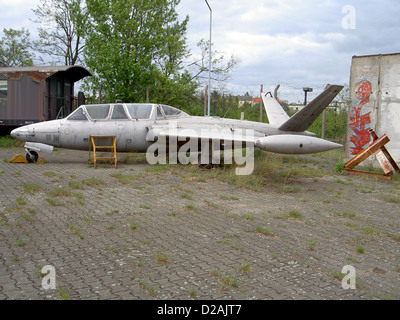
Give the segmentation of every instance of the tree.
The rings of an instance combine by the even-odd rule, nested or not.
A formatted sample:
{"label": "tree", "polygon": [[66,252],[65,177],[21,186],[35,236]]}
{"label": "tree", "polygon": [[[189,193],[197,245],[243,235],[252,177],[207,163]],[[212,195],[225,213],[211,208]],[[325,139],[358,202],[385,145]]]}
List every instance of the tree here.
{"label": "tree", "polygon": [[67,65],[74,65],[81,61],[80,56],[84,46],[84,38],[86,33],[87,15],[84,0],[42,0],[37,8],[33,10],[37,17],[34,21],[43,25],[38,29],[40,40],[35,43],[36,49],[43,54],[46,54],[54,58],[56,62],[61,62]]}
{"label": "tree", "polygon": [[[217,83],[223,83],[229,80],[231,76],[233,71],[239,63],[238,59],[231,54],[230,58],[227,60],[223,54],[215,50],[211,54],[212,69],[211,70],[211,80]],[[200,50],[200,54],[189,66],[192,71],[193,75],[193,80],[197,78],[205,84],[208,80],[209,62],[209,41],[204,41],[206,40],[202,39],[196,44]]]}
{"label": "tree", "polygon": [[33,64],[34,54],[28,50],[33,46],[30,40],[30,34],[29,30],[22,28],[22,30],[16,30],[9,28],[11,29],[2,29],[5,35],[0,41],[0,61],[4,63],[6,66],[13,67],[32,66]]}
{"label": "tree", "polygon": [[180,0],[87,0],[87,7],[90,25],[84,51],[87,65],[95,76],[91,77],[87,86],[94,90],[101,87],[103,96],[109,101],[114,101],[118,99],[128,102],[145,102],[147,90],[151,90],[151,101],[171,102],[192,88],[193,84],[187,74],[182,71],[182,60],[188,53],[185,36],[188,20],[188,16],[182,23],[178,19],[178,14],[175,9]]}

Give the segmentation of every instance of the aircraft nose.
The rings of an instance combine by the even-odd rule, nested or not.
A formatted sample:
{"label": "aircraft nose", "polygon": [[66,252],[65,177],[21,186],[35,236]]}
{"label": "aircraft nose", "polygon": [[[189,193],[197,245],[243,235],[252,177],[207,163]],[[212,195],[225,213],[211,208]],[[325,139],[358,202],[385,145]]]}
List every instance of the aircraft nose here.
{"label": "aircraft nose", "polygon": [[19,128],[12,130],[11,133],[10,133],[13,138],[18,138],[19,134]]}
{"label": "aircraft nose", "polygon": [[17,128],[11,131],[11,133],[10,133],[12,137],[21,140],[26,140],[27,136],[28,138],[29,133],[27,128],[21,127],[22,128]]}

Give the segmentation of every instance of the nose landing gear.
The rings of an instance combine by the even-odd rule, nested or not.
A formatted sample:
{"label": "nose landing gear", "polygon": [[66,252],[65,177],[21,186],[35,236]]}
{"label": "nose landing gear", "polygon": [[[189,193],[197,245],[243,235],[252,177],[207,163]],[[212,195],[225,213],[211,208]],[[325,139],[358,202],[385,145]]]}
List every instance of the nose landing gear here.
{"label": "nose landing gear", "polygon": [[26,156],[26,160],[30,163],[36,163],[38,161],[39,157],[38,153],[35,151],[31,151],[28,149],[26,149],[27,153]]}

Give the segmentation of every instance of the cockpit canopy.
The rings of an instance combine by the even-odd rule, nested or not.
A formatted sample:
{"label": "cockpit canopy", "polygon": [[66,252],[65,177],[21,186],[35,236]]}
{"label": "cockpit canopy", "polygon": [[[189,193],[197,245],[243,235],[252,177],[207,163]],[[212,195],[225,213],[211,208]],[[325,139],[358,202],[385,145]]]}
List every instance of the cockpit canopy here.
{"label": "cockpit canopy", "polygon": [[82,105],[66,118],[68,120],[77,121],[120,120],[142,120],[175,118],[188,116],[188,114],[176,108],[167,105],[145,104],[135,104],[131,103],[129,104],[104,104]]}

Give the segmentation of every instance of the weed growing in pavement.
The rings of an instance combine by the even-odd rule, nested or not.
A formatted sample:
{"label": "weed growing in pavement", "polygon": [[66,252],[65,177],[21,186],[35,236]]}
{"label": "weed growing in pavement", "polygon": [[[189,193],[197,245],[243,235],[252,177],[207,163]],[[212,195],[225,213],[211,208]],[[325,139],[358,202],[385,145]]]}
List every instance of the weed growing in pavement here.
{"label": "weed growing in pavement", "polygon": [[55,206],[61,206],[64,205],[60,202],[54,199],[51,198],[47,198],[45,199],[50,205]]}
{"label": "weed growing in pavement", "polygon": [[221,290],[224,291],[228,290],[231,288],[236,288],[239,286],[238,283],[238,279],[233,277],[230,275],[224,275],[219,271],[216,269],[215,269],[210,273],[217,278],[222,285]]}
{"label": "weed growing in pavement", "polygon": [[137,178],[135,176],[119,173],[113,173],[115,174],[110,174],[110,176],[116,179],[117,179],[118,182],[122,184],[128,184],[133,180]]}
{"label": "weed growing in pavement", "polygon": [[48,193],[49,196],[54,197],[68,197],[72,196],[72,193],[68,190],[62,187],[57,187],[57,188],[49,192]]}
{"label": "weed growing in pavement", "polygon": [[197,299],[197,293],[196,289],[192,288],[191,289],[190,288],[188,292],[190,297],[190,298],[195,299],[193,300]]}
{"label": "weed growing in pavement", "polygon": [[239,272],[242,273],[249,273],[250,271],[250,265],[247,263],[243,263],[245,264],[241,264],[238,269]]}
{"label": "weed growing in pavement", "polygon": [[261,234],[265,236],[274,236],[275,234],[268,229],[268,228],[260,226],[256,226],[256,231]]}
{"label": "weed growing in pavement", "polygon": [[102,180],[94,177],[90,178],[80,181],[82,182],[82,184],[89,186],[103,185],[106,183]]}
{"label": "weed growing in pavement", "polygon": [[314,251],[315,247],[317,243],[317,240],[310,240],[308,244],[309,245],[309,249],[310,251]]}
{"label": "weed growing in pavement", "polygon": [[27,242],[23,240],[18,238],[15,243],[16,246],[24,246],[28,243]]}
{"label": "weed growing in pavement", "polygon": [[170,260],[170,259],[166,254],[162,253],[158,253],[157,258],[156,256],[156,261],[161,264],[165,264],[169,262]]}
{"label": "weed growing in pavement", "polygon": [[31,194],[36,193],[34,192],[42,191],[44,188],[38,184],[23,184],[22,186],[24,191]]}

